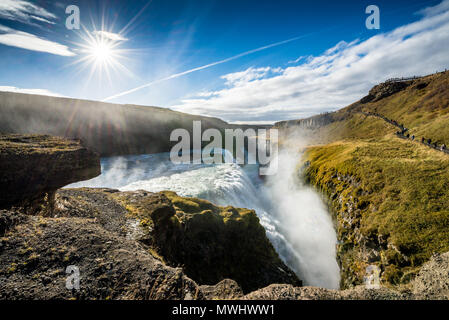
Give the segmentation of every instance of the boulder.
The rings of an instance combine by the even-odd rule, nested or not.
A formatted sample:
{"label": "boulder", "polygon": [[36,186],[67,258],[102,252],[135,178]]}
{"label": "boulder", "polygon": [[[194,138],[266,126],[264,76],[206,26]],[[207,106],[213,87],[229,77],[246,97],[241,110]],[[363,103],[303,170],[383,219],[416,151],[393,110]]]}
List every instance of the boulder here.
{"label": "boulder", "polygon": [[418,275],[413,281],[413,292],[421,299],[449,299],[449,251],[443,254],[435,253],[429,261],[423,265]]}
{"label": "boulder", "polygon": [[389,82],[385,82],[375,86],[370,90],[368,96],[364,97],[359,101],[363,104],[370,102],[375,102],[392,95],[398,92],[403,90],[409,86],[414,82],[412,81],[400,81],[396,82],[393,81]]}
{"label": "boulder", "polygon": [[242,290],[238,284],[234,280],[228,279],[224,279],[217,284],[212,286],[210,285],[205,285],[199,286],[203,294],[205,299],[210,300],[233,300],[240,299],[244,296]]}

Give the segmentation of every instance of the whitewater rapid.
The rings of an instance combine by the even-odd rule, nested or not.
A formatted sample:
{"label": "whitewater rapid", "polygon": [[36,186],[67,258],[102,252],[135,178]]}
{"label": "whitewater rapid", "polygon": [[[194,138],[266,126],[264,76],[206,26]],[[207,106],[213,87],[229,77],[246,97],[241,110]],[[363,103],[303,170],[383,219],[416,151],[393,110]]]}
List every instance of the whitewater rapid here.
{"label": "whitewater rapid", "polygon": [[333,288],[339,288],[339,269],[335,256],[336,236],[331,219],[319,195],[313,190],[301,184],[296,173],[297,156],[286,153],[279,154],[280,169],[276,175],[268,177],[264,184],[258,175],[258,167],[254,165],[240,166],[232,163],[212,165],[200,164],[173,164],[169,159],[169,153],[162,154],[116,157],[102,159],[102,174],[95,179],[73,184],[67,187],[102,187],[115,188],[122,191],[145,190],[152,192],[167,190],[175,191],[182,196],[202,198],[223,206],[229,205],[254,209],[267,233],[268,237],[283,261],[303,280],[305,285]]}

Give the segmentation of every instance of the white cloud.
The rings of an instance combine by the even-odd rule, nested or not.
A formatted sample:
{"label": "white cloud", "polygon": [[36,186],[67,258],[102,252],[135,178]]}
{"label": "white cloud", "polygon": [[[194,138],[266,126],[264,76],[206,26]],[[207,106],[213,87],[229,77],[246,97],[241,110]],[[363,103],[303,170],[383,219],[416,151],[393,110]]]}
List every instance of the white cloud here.
{"label": "white cloud", "polygon": [[298,58],[294,60],[288,61],[288,64],[295,64],[306,58],[306,56],[299,56]]}
{"label": "white cloud", "polygon": [[63,95],[44,89],[24,89],[11,86],[0,86],[0,92],[8,92],[23,93],[28,94],[43,95],[47,96],[64,97]]}
{"label": "white cloud", "polygon": [[11,46],[34,51],[51,53],[52,54],[64,56],[73,56],[75,55],[67,46],[48,40],[38,37],[35,35],[0,25],[0,44]]}
{"label": "white cloud", "polygon": [[318,113],[337,109],[356,101],[365,95],[373,85],[392,77],[423,75],[443,70],[449,66],[449,0],[445,0],[441,5],[424,10],[425,15],[419,21],[402,26],[390,32],[379,34],[363,41],[357,39],[348,43],[343,41],[318,56],[301,60],[301,64],[280,69],[278,74],[267,77],[264,70],[270,70],[270,67],[256,69],[252,68],[243,71],[222,76],[228,86],[211,94],[204,92],[199,96],[182,100],[179,104],[171,107],[175,110],[219,117],[229,121],[273,121],[306,117]]}
{"label": "white cloud", "polygon": [[92,33],[99,36],[102,38],[108,39],[114,41],[127,41],[128,39],[119,34],[109,32],[100,30],[101,31],[95,31]]}
{"label": "white cloud", "polygon": [[57,19],[57,17],[43,8],[33,4],[27,1],[19,0],[0,0],[0,18],[12,20],[19,21],[24,23],[33,24],[32,20],[54,24],[51,20]]}
{"label": "white cloud", "polygon": [[265,77],[272,69],[269,67],[259,68],[255,68],[251,67],[244,71],[228,74],[221,77],[221,78],[226,80],[226,85],[231,86],[237,86],[248,83],[248,82]]}
{"label": "white cloud", "polygon": [[441,3],[435,6],[426,8],[418,12],[421,14],[427,16],[432,16],[443,12],[449,10],[449,1],[442,1]]}
{"label": "white cloud", "polygon": [[50,24],[55,24],[55,22],[50,21],[44,18],[35,16],[32,15],[31,17],[36,20]]}

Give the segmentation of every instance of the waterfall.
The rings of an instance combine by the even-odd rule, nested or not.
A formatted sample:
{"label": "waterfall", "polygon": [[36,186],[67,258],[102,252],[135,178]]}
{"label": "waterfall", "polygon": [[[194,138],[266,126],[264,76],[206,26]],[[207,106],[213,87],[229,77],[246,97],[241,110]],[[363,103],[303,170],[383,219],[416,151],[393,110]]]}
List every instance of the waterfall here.
{"label": "waterfall", "polygon": [[223,206],[229,205],[254,209],[266,231],[267,236],[284,262],[308,285],[332,288],[339,288],[339,270],[335,258],[336,237],[331,220],[320,198],[314,191],[299,184],[292,178],[295,174],[293,160],[281,154],[279,160],[283,169],[275,176],[269,178],[265,185],[258,176],[258,168],[255,164],[242,167],[233,163],[211,165],[199,164],[180,165],[171,163],[167,154],[118,157],[102,160],[102,175],[89,181],[74,184],[68,187],[104,187],[117,188],[122,191],[143,190],[154,192],[166,190],[175,191],[181,196],[202,198]]}

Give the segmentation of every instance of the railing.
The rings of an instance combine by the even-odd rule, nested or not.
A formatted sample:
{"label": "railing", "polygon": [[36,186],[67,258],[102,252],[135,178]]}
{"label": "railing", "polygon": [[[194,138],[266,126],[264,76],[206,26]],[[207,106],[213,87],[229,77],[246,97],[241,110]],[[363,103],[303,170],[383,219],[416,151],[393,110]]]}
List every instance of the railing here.
{"label": "railing", "polygon": [[401,82],[415,80],[423,77],[421,76],[412,76],[414,77],[409,77],[395,78],[391,78],[386,80],[385,83]]}

